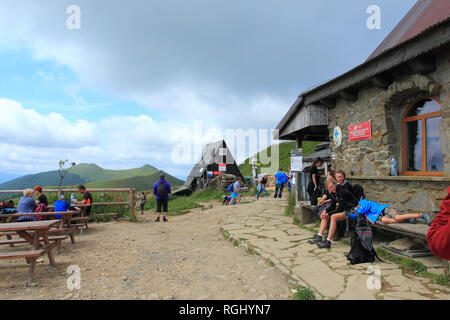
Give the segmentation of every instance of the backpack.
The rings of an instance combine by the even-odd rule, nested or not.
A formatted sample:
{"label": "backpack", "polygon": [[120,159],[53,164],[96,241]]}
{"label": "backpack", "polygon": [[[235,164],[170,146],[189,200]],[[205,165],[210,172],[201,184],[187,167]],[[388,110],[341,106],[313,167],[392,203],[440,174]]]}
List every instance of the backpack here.
{"label": "backpack", "polygon": [[318,203],[318,198],[323,196],[324,195],[326,191],[324,185],[320,183],[319,183],[316,189],[316,190],[313,191],[312,196],[310,200],[311,201],[311,205],[317,205]]}
{"label": "backpack", "polygon": [[165,181],[160,181],[158,184],[156,192],[158,197],[161,198],[162,198],[167,196],[167,189]]}
{"label": "backpack", "polygon": [[233,183],[228,187],[227,191],[232,192],[234,192],[234,183]]}
{"label": "backpack", "polygon": [[[373,236],[371,228],[368,224],[367,218],[359,216],[358,219],[356,231],[354,233],[351,240],[351,248],[347,256],[347,259],[352,265],[357,264],[370,262],[374,262],[376,257],[379,261],[384,262],[378,256],[372,245],[372,238]],[[366,226],[362,226],[363,221],[365,221]]]}
{"label": "backpack", "polygon": [[365,198],[364,190],[362,186],[358,184],[355,184],[353,187],[353,195],[357,198],[358,202],[362,199],[366,199]]}

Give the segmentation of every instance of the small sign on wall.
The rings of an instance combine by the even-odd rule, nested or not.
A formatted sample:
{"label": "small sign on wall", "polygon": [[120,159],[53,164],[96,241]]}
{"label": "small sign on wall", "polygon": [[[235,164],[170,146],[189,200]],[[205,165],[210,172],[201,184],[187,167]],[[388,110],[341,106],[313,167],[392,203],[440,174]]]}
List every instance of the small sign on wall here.
{"label": "small sign on wall", "polygon": [[349,141],[357,141],[362,140],[371,139],[371,121],[368,121],[363,123],[351,125],[348,127],[349,131]]}
{"label": "small sign on wall", "polygon": [[224,172],[226,172],[227,166],[226,164],[219,164],[218,168],[219,166],[219,171]]}

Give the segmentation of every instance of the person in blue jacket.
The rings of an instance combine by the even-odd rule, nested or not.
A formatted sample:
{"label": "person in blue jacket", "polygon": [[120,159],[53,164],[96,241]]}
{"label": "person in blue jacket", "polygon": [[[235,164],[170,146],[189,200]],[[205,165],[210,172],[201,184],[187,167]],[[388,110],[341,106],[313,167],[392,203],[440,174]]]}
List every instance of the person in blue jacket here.
{"label": "person in blue jacket", "polygon": [[380,204],[374,201],[370,201],[365,199],[359,201],[358,205],[355,209],[358,214],[365,214],[366,218],[373,224],[378,220],[386,224],[396,223],[400,223],[405,222],[410,219],[419,219],[420,222],[430,225],[433,216],[429,213],[419,213],[401,214],[397,208],[393,206],[388,204],[386,205]]}
{"label": "person in blue jacket", "polygon": [[280,168],[278,172],[274,175],[276,179],[276,188],[274,198],[282,198],[282,193],[285,186],[289,178],[287,174]]}
{"label": "person in blue jacket", "polygon": [[155,185],[153,190],[153,194],[156,195],[157,203],[157,218],[154,222],[160,222],[160,217],[162,210],[163,212],[163,222],[168,222],[167,218],[169,194],[171,193],[171,185],[165,180],[165,176],[161,175],[159,180]]}

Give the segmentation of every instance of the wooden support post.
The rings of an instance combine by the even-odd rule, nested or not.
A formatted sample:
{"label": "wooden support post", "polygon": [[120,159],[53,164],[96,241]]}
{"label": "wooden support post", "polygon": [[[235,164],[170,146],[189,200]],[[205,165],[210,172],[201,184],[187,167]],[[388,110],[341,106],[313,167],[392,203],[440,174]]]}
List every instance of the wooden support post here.
{"label": "wooden support post", "polygon": [[135,221],[135,201],[134,196],[135,198],[135,190],[134,188],[130,188],[130,214],[132,221]]}

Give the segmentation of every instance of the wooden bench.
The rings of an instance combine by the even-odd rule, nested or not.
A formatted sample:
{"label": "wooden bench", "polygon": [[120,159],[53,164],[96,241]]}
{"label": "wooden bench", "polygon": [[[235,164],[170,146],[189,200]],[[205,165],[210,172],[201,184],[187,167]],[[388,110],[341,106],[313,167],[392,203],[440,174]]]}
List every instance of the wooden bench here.
{"label": "wooden bench", "polygon": [[296,207],[294,211],[296,216],[301,224],[308,224],[316,222],[320,218],[315,214],[312,212],[314,205],[311,205],[309,201],[300,201]]}

